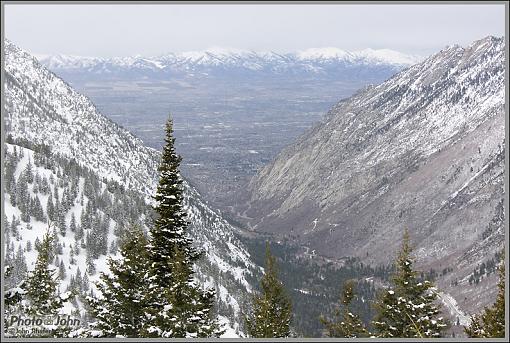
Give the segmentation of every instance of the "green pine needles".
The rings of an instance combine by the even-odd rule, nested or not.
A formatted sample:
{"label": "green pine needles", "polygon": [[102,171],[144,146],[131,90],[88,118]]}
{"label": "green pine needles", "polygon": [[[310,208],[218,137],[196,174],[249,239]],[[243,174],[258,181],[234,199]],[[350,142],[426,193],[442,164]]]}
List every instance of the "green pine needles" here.
{"label": "green pine needles", "polygon": [[91,314],[97,319],[94,328],[102,332],[104,336],[113,337],[117,336],[130,337],[139,337],[144,323],[144,313],[146,305],[145,296],[145,291],[147,284],[148,257],[146,249],[147,240],[141,228],[135,226],[128,229],[125,233],[119,248],[121,259],[109,258],[108,262],[110,274],[101,273],[101,282],[97,283],[97,288],[102,298],[88,297]]}
{"label": "green pine needles", "polygon": [[266,243],[266,266],[265,273],[261,281],[261,286],[262,292],[254,297],[253,302],[252,314],[245,318],[249,335],[256,338],[274,338],[289,337],[291,333],[290,330],[290,325],[292,317],[292,309],[291,302],[282,283],[278,278],[277,266],[275,257],[271,255],[268,243]]}
{"label": "green pine needles", "polygon": [[44,236],[41,244],[37,248],[38,254],[34,270],[29,274],[24,287],[26,287],[26,300],[23,307],[23,312],[28,314],[37,316],[54,315],[58,313],[67,299],[69,295],[60,296],[58,290],[58,270],[50,269],[49,265],[53,255],[53,244],[54,236],[47,231]]}
{"label": "green pine needles", "polygon": [[351,280],[345,282],[340,300],[341,306],[336,309],[335,314],[335,321],[326,318],[322,316],[320,318],[321,323],[325,326],[329,337],[354,338],[365,337],[369,337],[370,334],[357,314],[352,313],[351,304],[356,295],[354,290],[355,282]]}
{"label": "green pine needles", "polygon": [[404,233],[402,246],[396,262],[396,272],[393,277],[391,287],[381,292],[376,305],[377,314],[373,323],[378,337],[393,338],[426,338],[441,337],[448,326],[447,322],[440,316],[441,312],[438,306],[434,303],[437,298],[436,290],[432,283],[426,280],[420,281],[417,277],[417,273],[413,268],[412,250],[407,229]]}
{"label": "green pine needles", "polygon": [[121,260],[110,259],[111,276],[101,275],[102,282],[97,285],[104,297],[89,300],[97,321],[95,325],[105,336],[186,338],[187,337],[210,337],[219,336],[222,332],[218,323],[212,314],[215,292],[210,289],[203,290],[194,281],[194,264],[201,256],[192,246],[192,241],[187,234],[187,213],[183,204],[183,181],[179,173],[181,157],[175,152],[172,120],[166,123],[166,138],[159,170],[160,178],[156,193],[154,210],[157,216],[146,240],[142,232],[134,230],[120,248]]}

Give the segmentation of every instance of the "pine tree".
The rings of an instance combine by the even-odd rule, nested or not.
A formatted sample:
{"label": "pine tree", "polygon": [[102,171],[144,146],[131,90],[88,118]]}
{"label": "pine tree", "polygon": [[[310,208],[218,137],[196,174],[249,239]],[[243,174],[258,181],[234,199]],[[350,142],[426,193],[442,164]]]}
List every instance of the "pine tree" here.
{"label": "pine tree", "polygon": [[257,338],[269,338],[290,337],[290,325],[292,317],[292,308],[291,303],[282,283],[278,278],[276,261],[275,257],[271,255],[268,242],[266,245],[266,265],[265,273],[261,281],[262,292],[254,297],[252,313],[245,319],[250,336]]}
{"label": "pine tree", "polygon": [[59,276],[60,280],[64,280],[66,277],[66,271],[65,266],[63,261],[61,259],[59,266]]}
{"label": "pine tree", "polygon": [[154,209],[157,217],[151,229],[148,247],[148,254],[150,262],[146,313],[148,320],[142,331],[142,335],[146,337],[203,337],[216,336],[221,333],[216,320],[212,318],[212,308],[214,300],[214,290],[202,290],[193,280],[194,271],[192,267],[201,255],[192,247],[192,241],[187,234],[187,214],[183,204],[183,181],[179,173],[181,157],[175,152],[172,120],[167,121],[165,143],[159,168],[160,178],[155,197],[156,205]]}
{"label": "pine tree", "polygon": [[9,192],[11,205],[15,207],[17,206],[17,184],[15,179],[13,178],[10,185]]}
{"label": "pine tree", "polygon": [[74,265],[76,261],[75,262],[74,254],[74,250],[72,246],[71,245],[69,256],[69,263],[72,265]]}
{"label": "pine tree", "polygon": [[353,314],[350,307],[353,300],[356,295],[354,291],[354,281],[351,280],[344,283],[341,299],[341,307],[337,308],[335,312],[336,321],[331,321],[323,317],[320,318],[323,325],[326,326],[327,332],[329,337],[355,338],[364,337],[369,337],[370,334],[362,322],[359,316],[355,314]]}
{"label": "pine tree", "polygon": [[60,230],[61,235],[64,237],[66,236],[67,231],[67,227],[65,219],[65,214],[66,212],[62,204],[58,210],[58,226]]}
{"label": "pine tree", "polygon": [[49,221],[54,221],[55,219],[55,210],[52,196],[51,191],[47,200],[47,204],[46,208],[47,216]]}
{"label": "pine tree", "polygon": [[[27,265],[25,257],[23,250],[21,246],[18,246],[18,248],[14,257],[13,270],[13,275],[12,286],[21,282],[26,278],[27,268],[28,270]],[[14,251],[14,247],[12,247],[12,251]]]}
{"label": "pine tree", "polygon": [[30,158],[26,166],[24,171],[25,177],[28,183],[33,183],[34,179],[33,169],[32,168],[32,164],[30,160]]}
{"label": "pine tree", "polygon": [[40,249],[40,248],[41,243],[39,237],[36,237],[34,244],[34,245],[36,249],[36,250]]}
{"label": "pine tree", "polygon": [[85,292],[89,291],[90,286],[89,282],[90,284],[89,278],[87,273],[84,273],[83,279],[82,282],[82,291]]}
{"label": "pine tree", "polygon": [[72,249],[73,249],[75,254],[78,255],[80,254],[80,246],[78,242],[79,241],[75,241],[74,246],[74,250],[72,245],[71,248]]}
{"label": "pine tree", "polygon": [[13,214],[12,221],[10,227],[11,233],[13,238],[17,238],[19,235],[19,227],[20,223],[14,215]]}
{"label": "pine tree", "polygon": [[75,239],[76,241],[80,241],[84,236],[84,232],[82,226],[80,225],[79,224],[76,228]]}
{"label": "pine tree", "polygon": [[465,331],[468,336],[472,338],[505,338],[505,270],[504,263],[502,263],[499,269],[499,279],[498,286],[499,290],[496,301],[491,307],[486,307],[484,311],[481,315],[475,315],[471,317],[471,324],[465,328]]}
{"label": "pine tree", "polygon": [[38,249],[38,255],[35,268],[30,274],[26,283],[27,298],[28,302],[25,311],[31,315],[55,315],[63,305],[62,299],[58,295],[58,283],[56,279],[56,271],[49,267],[51,255],[53,237],[48,231],[44,236],[41,244]]}
{"label": "pine tree", "polygon": [[440,315],[440,309],[433,303],[437,298],[437,294],[432,283],[426,280],[420,281],[417,277],[418,273],[413,268],[412,250],[408,231],[405,229],[402,247],[396,262],[396,272],[392,279],[392,288],[385,290],[381,293],[375,306],[377,313],[373,323],[379,337],[402,338],[416,338],[441,337],[448,325]]}
{"label": "pine tree", "polygon": [[96,271],[95,263],[91,253],[90,254],[88,249],[87,251],[86,258],[86,268],[87,266],[86,272],[91,275],[94,275]]}
{"label": "pine tree", "polygon": [[141,229],[134,226],[124,237],[120,247],[120,260],[109,257],[108,262],[110,274],[101,273],[100,280],[96,285],[102,297],[87,297],[93,315],[96,319],[94,327],[102,332],[102,336],[111,337],[118,335],[126,337],[138,337],[145,321],[145,291],[147,284],[148,257],[146,247],[147,241]]}
{"label": "pine tree", "polygon": [[74,211],[71,215],[70,227],[69,228],[71,232],[75,232],[76,230],[76,221]]}
{"label": "pine tree", "polygon": [[39,198],[37,195],[34,200],[34,207],[33,211],[35,219],[39,221],[44,222],[45,220],[43,209]]}
{"label": "pine tree", "polygon": [[[76,273],[75,278],[74,276],[75,284],[76,291],[80,292],[83,287],[83,281],[82,274],[79,267],[78,266]],[[85,273],[86,275],[86,272]]]}

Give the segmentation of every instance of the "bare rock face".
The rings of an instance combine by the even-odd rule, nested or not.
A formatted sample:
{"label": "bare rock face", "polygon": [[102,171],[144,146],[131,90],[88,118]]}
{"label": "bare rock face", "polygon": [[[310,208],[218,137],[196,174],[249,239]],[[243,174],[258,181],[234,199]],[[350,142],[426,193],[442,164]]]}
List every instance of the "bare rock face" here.
{"label": "bare rock face", "polygon": [[282,152],[253,178],[245,195],[245,204],[237,210],[251,229],[290,237],[327,257],[358,256],[372,264],[388,263],[393,259],[400,243],[403,229],[408,228],[414,241],[418,263],[423,267],[439,269],[450,266],[455,271],[450,278],[466,278],[473,268],[503,247],[505,114],[504,103],[504,38],[487,37],[466,47],[452,46],[401,72],[382,84],[364,89],[333,107],[323,121]]}

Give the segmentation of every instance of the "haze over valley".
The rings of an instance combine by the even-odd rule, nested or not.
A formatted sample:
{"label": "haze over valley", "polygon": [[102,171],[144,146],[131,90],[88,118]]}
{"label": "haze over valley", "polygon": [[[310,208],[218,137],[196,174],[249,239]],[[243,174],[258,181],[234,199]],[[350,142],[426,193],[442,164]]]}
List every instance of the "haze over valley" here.
{"label": "haze over valley", "polygon": [[217,207],[233,206],[232,194],[243,188],[256,171],[266,164],[285,146],[322,118],[328,109],[340,99],[349,96],[359,89],[369,84],[378,84],[403,68],[419,60],[420,56],[408,55],[385,49],[349,52],[336,48],[324,48],[284,54],[229,50],[209,51],[168,54],[156,57],[137,57],[105,59],[58,55],[38,57],[43,65],[60,75],[76,89],[91,98],[103,113],[142,139],[147,146],[161,149],[163,134],[162,128],[170,113],[174,119],[178,150],[184,157],[182,168],[184,175]]}

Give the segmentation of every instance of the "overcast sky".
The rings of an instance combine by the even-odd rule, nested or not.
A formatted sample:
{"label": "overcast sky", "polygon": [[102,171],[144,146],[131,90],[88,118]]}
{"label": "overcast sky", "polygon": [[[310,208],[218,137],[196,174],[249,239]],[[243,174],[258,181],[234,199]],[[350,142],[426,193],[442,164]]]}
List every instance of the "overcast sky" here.
{"label": "overcast sky", "polygon": [[464,45],[488,35],[504,36],[504,5],[367,5],[310,4],[268,5],[173,5],[169,4],[147,5],[23,5],[7,4],[5,8],[5,36],[16,44],[34,54],[68,54],[103,57],[139,55],[150,56],[166,53],[205,49],[215,47],[234,48],[261,51],[288,52],[314,47],[335,47],[347,50],[356,50],[366,48],[388,48],[411,54],[428,55],[450,44]]}

